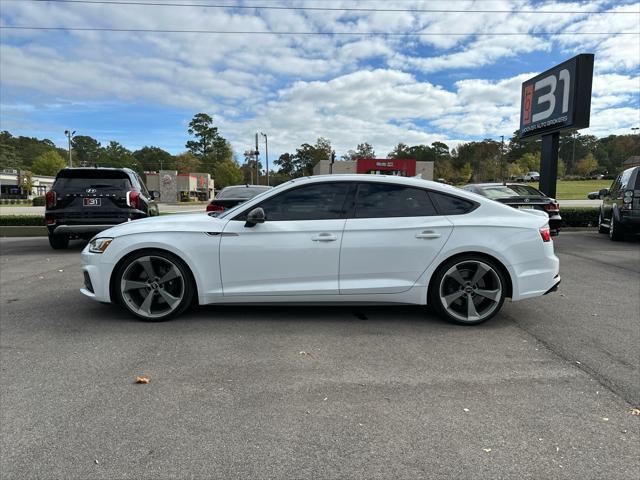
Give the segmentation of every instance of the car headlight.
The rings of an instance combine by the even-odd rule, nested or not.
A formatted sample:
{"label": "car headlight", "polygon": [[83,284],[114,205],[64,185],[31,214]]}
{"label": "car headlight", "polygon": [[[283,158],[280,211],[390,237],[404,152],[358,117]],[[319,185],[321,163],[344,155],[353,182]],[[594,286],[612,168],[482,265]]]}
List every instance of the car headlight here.
{"label": "car headlight", "polygon": [[89,246],[89,252],[93,253],[102,254],[107,248],[113,240],[113,238],[102,237],[104,238],[95,238],[90,241]]}

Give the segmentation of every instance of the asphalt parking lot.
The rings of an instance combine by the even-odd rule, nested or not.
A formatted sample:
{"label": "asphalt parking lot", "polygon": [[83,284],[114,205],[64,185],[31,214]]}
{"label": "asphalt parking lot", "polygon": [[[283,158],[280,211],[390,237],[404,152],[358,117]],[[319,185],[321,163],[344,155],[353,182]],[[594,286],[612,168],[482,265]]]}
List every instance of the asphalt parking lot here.
{"label": "asphalt parking lot", "polygon": [[[139,323],[114,306],[99,304],[81,296],[80,244],[63,252],[50,250],[46,238],[0,238],[1,478],[55,479],[232,478],[400,478],[637,479],[639,470],[640,420],[630,409],[640,406],[640,242],[637,238],[616,244],[593,232],[570,232],[555,239],[563,280],[559,293],[505,306],[502,315],[479,327],[461,327],[442,322],[420,307],[202,307],[170,323]],[[148,386],[133,383],[137,374],[150,377]]]}

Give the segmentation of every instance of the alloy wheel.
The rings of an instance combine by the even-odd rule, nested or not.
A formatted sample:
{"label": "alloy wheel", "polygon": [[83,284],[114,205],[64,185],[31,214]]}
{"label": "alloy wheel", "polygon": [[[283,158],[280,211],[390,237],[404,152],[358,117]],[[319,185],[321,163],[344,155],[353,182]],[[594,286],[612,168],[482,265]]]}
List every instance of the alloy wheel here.
{"label": "alloy wheel", "polygon": [[152,255],[138,257],[130,263],[124,271],[121,278],[120,289],[123,300],[131,311],[142,317],[150,319],[159,319],[169,315],[179,308],[185,295],[185,279],[182,272],[175,263],[164,257]]}
{"label": "alloy wheel", "polygon": [[461,322],[477,323],[487,318],[500,306],[503,295],[503,288],[500,277],[493,267],[484,262],[477,260],[464,260],[454,265],[445,272],[439,286],[439,295],[441,304],[449,315]]}

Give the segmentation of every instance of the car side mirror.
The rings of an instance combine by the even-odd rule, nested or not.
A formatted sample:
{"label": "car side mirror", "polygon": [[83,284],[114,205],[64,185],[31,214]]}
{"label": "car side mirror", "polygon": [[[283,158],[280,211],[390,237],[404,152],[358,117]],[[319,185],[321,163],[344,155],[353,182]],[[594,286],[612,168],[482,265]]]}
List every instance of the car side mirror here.
{"label": "car side mirror", "polygon": [[264,223],[266,218],[264,210],[260,206],[252,210],[247,214],[247,218],[245,224],[245,228],[250,228],[254,226],[259,223]]}
{"label": "car side mirror", "polygon": [[160,198],[161,195],[159,191],[152,191],[151,190],[150,195],[152,199],[156,199]]}
{"label": "car side mirror", "polygon": [[601,198],[609,195],[610,191],[610,189],[606,188],[599,190],[599,197]]}

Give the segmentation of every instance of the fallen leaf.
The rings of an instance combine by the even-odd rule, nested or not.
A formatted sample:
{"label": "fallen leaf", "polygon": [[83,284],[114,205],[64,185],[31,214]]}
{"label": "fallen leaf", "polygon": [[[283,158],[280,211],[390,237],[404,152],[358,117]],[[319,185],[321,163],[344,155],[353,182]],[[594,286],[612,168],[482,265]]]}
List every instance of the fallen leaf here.
{"label": "fallen leaf", "polygon": [[326,397],[322,400],[325,401],[329,400],[328,399],[328,397]]}
{"label": "fallen leaf", "polygon": [[150,379],[148,377],[144,376],[137,376],[135,380],[135,383],[140,384],[148,384],[150,383]]}
{"label": "fallen leaf", "polygon": [[60,272],[64,272],[64,270],[62,269],[57,270]]}
{"label": "fallen leaf", "polygon": [[99,464],[99,462],[96,458],[94,461],[95,461],[95,464]]}
{"label": "fallen leaf", "polygon": [[605,417],[603,417],[602,420],[606,422],[609,421],[609,418]]}
{"label": "fallen leaf", "polygon": [[484,451],[487,453],[491,452],[493,450],[490,448],[483,448],[483,452]]}
{"label": "fallen leaf", "polygon": [[469,409],[467,408],[463,408],[464,413],[465,412],[469,412]]}
{"label": "fallen leaf", "polygon": [[640,416],[640,408],[632,408],[630,411],[631,414],[636,416]]}
{"label": "fallen leaf", "polygon": [[300,350],[299,355],[304,356],[310,356],[312,355],[308,352],[304,351],[301,351]]}

